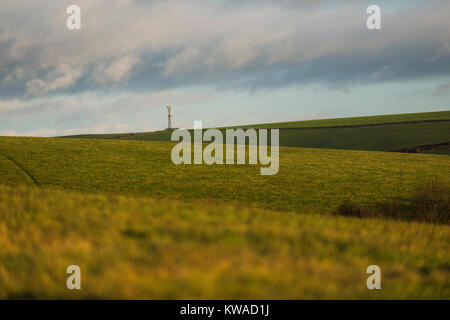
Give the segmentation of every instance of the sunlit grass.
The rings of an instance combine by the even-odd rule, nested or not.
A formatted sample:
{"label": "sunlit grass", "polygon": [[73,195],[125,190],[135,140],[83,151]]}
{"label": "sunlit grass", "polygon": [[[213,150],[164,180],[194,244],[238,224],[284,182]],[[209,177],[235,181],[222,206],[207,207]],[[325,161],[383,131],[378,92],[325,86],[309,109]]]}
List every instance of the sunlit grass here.
{"label": "sunlit grass", "polygon": [[[422,181],[434,176],[450,182],[450,158],[444,155],[429,155],[337,150],[280,148],[280,168],[278,174],[271,176],[260,176],[260,165],[174,165],[171,160],[171,149],[175,143],[103,140],[27,138],[0,137],[0,154],[6,154],[24,166],[40,185],[94,192],[105,192],[186,200],[195,199],[240,205],[307,212],[328,212],[349,198],[362,204],[407,194]],[[0,175],[0,182],[10,179],[8,170]],[[18,173],[11,170],[13,177]]]}
{"label": "sunlit grass", "polygon": [[[169,156],[174,143],[154,142],[0,137],[0,298],[211,298],[277,298],[450,298],[448,271],[450,267],[450,226],[371,219],[333,217],[330,213],[344,200],[350,198],[363,205],[408,194],[421,182],[432,176],[450,182],[450,160],[449,156],[334,150],[280,148],[280,172],[273,176],[261,176],[258,165],[173,165]],[[366,287],[366,267],[373,263],[382,268],[382,291],[369,291]],[[66,266],[78,264],[82,270],[82,291],[66,290]]]}
{"label": "sunlit grass", "polygon": [[[263,210],[211,205],[195,202],[157,200],[101,194],[92,195],[45,188],[27,187],[0,187],[0,298],[201,298],[265,299],[298,298],[450,298],[448,270],[450,262],[449,227],[384,220],[366,220]],[[382,272],[382,291],[369,291],[366,287],[366,267],[372,264],[380,265]],[[72,264],[79,265],[82,271],[82,291],[69,291],[66,287],[66,267]]]}

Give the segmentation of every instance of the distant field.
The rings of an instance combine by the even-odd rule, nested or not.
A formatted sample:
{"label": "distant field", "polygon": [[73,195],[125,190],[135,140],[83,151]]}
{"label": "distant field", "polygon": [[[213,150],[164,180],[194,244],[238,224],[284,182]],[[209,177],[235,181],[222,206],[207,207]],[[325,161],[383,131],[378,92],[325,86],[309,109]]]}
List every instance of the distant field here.
{"label": "distant field", "polygon": [[[337,149],[380,151],[387,151],[406,147],[450,141],[450,121],[446,122],[434,122],[414,123],[347,128],[288,129],[280,131],[280,146],[299,147]],[[159,133],[141,135],[137,135],[128,139],[150,141],[170,141],[170,132],[161,132]]]}
{"label": "distant field", "polygon": [[[6,155],[22,165],[41,186],[53,186],[90,192],[107,192],[164,198],[191,200],[199,199],[210,201],[275,209],[315,212],[329,212],[347,198],[365,203],[407,193],[418,183],[432,176],[442,177],[446,181],[450,181],[450,158],[444,155],[405,154],[341,150],[280,148],[280,170],[276,176],[260,176],[259,166],[251,165],[173,165],[170,155],[174,143],[109,140],[31,138],[0,137],[0,154]],[[17,175],[25,180],[23,173],[15,169],[2,171],[0,183],[11,183]],[[34,183],[28,179],[29,185]]]}
{"label": "distant field", "polygon": [[306,130],[285,130],[280,132],[280,144],[284,146],[301,147],[364,150],[385,151],[412,146],[431,144],[439,142],[443,142],[450,141],[450,121],[448,122],[426,123],[416,123],[348,128],[338,128]]}
{"label": "distant field", "polygon": [[[373,116],[341,118],[296,121],[288,122],[269,123],[259,124],[253,124],[238,126],[231,126],[226,128],[291,128],[318,127],[341,126],[367,125],[374,124],[390,123],[416,121],[445,120],[450,120],[450,111],[441,111],[437,112],[412,113],[404,114],[385,115]],[[115,134],[91,134],[67,136],[65,137],[93,138],[100,138],[111,139],[121,137],[131,137],[132,134],[128,133],[119,133]],[[151,134],[152,132],[133,133],[135,135],[140,135]]]}
{"label": "distant field", "polygon": [[[48,188],[0,186],[0,298],[27,299],[87,298],[164,299],[373,299],[450,299],[450,280],[448,273],[450,258],[449,226],[441,226],[384,220],[365,220],[231,207],[206,204],[118,196],[107,194],[83,194]],[[378,264],[382,270],[382,290],[369,291],[365,286],[367,277],[366,268],[372,264]],[[80,291],[68,291],[65,286],[67,265],[79,264],[82,274]]]}
{"label": "distant field", "polygon": [[[335,119],[304,121],[244,126],[241,128],[281,128],[280,135],[280,146],[355,150],[386,151],[419,145],[439,143],[450,141],[450,111],[437,112],[379,116]],[[81,138],[122,139],[152,141],[170,141],[171,133],[167,131],[158,132],[98,135],[73,136]],[[435,153],[448,154],[448,151],[439,150]],[[434,153],[433,150],[427,153]]]}
{"label": "distant field", "polygon": [[411,113],[407,114],[382,115],[374,116],[342,118],[326,119],[315,120],[297,121],[287,122],[271,123],[244,125],[235,127],[248,128],[287,128],[310,127],[346,126],[376,124],[399,122],[417,121],[440,120],[450,120],[450,111],[441,111],[439,112]]}

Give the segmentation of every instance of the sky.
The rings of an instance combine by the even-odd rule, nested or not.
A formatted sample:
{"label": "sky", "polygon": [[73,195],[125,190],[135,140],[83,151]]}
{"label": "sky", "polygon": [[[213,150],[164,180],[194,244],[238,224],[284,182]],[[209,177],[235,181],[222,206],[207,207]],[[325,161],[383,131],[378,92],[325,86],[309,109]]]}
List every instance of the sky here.
{"label": "sky", "polygon": [[[53,136],[90,133],[137,132],[163,129],[167,126],[166,105],[174,105],[173,125],[177,127],[192,128],[194,120],[202,120],[204,127],[370,115],[450,110],[450,1],[378,0],[367,1],[287,0],[195,0],[191,1],[101,0],[0,0],[0,135]],[[66,8],[73,3],[81,8],[81,30],[68,30]],[[368,6],[373,4],[381,8],[381,30],[369,30],[366,25]]]}

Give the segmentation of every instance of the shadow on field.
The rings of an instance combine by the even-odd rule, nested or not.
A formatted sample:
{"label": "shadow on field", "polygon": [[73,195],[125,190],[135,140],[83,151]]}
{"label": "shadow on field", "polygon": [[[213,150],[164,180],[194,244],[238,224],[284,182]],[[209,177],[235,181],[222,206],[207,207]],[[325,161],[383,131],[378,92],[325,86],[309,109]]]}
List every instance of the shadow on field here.
{"label": "shadow on field", "polygon": [[396,197],[386,201],[366,206],[361,205],[349,199],[343,202],[332,214],[339,216],[349,216],[361,218],[384,218],[400,220],[415,221],[436,224],[450,224],[450,185],[439,179],[435,178],[427,181],[417,186],[409,198],[404,198]]}

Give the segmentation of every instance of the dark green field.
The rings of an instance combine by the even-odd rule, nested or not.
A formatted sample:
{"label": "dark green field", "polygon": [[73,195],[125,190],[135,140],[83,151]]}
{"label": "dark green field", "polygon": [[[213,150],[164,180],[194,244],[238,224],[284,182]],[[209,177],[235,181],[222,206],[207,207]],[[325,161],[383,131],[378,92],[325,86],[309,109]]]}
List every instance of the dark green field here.
{"label": "dark green field", "polygon": [[[439,112],[395,115],[336,119],[304,121],[244,126],[240,128],[280,128],[280,146],[337,149],[380,151],[387,151],[410,147],[446,142],[450,142],[450,111]],[[71,136],[79,138],[124,139],[150,141],[170,141],[171,133],[167,131],[158,132],[98,135]],[[436,153],[447,154],[447,150],[437,150]],[[433,150],[427,153],[434,153]]]}
{"label": "dark green field", "polygon": [[450,111],[440,111],[438,112],[410,113],[406,114],[383,115],[359,117],[340,118],[313,120],[293,121],[289,122],[269,123],[251,125],[237,126],[235,127],[248,128],[288,128],[311,127],[347,126],[380,124],[404,122],[415,122],[435,120],[450,120]]}

